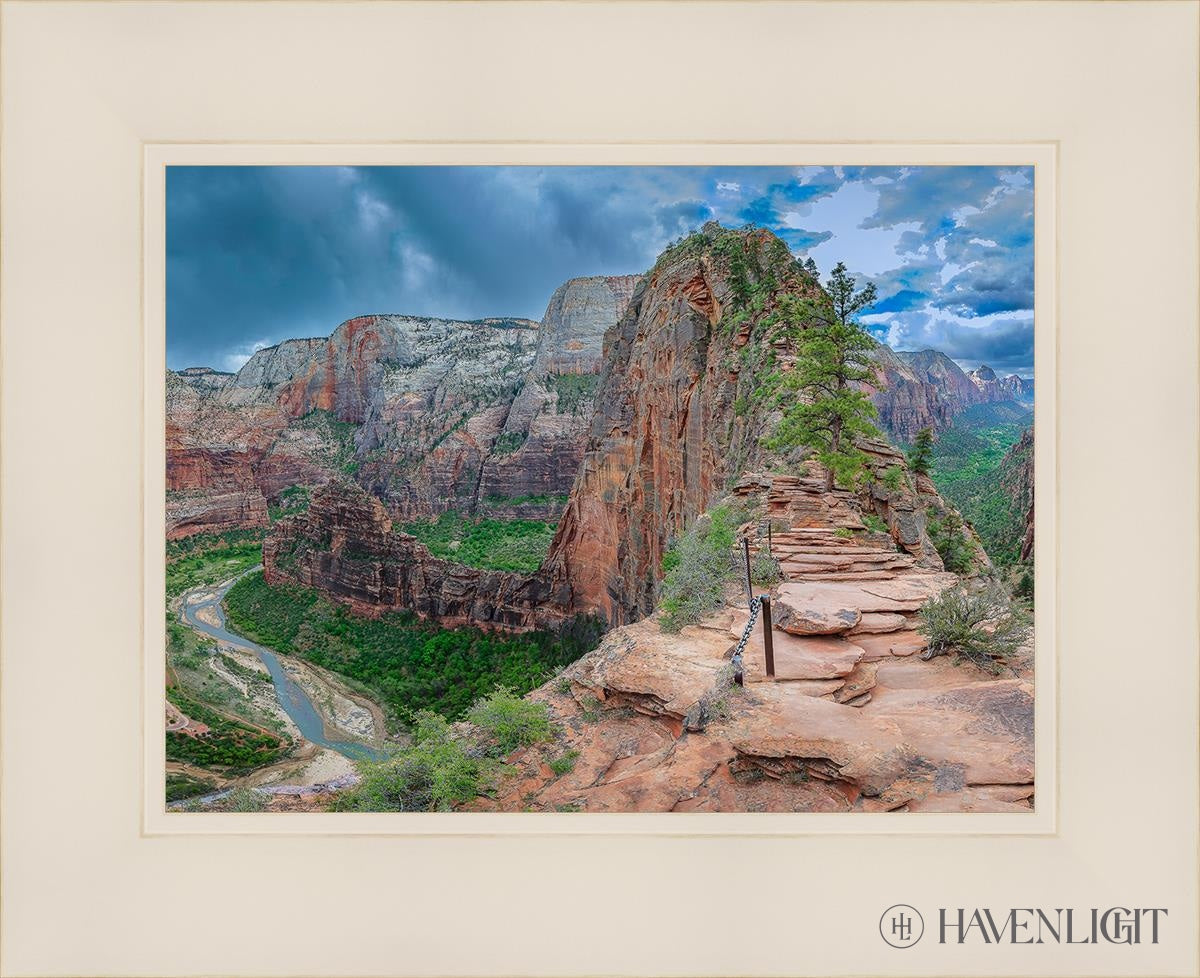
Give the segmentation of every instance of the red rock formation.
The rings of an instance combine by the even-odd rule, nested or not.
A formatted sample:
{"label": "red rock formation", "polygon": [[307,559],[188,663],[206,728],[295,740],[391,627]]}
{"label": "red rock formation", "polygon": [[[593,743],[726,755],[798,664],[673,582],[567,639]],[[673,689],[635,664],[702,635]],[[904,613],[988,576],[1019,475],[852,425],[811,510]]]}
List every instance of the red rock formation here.
{"label": "red rock formation", "polygon": [[256,352],[236,375],[198,368],[167,374],[167,473],[169,494],[186,494],[189,513],[213,494],[214,518],[169,523],[169,532],[178,535],[221,523],[230,512],[228,500],[214,498],[235,491],[274,498],[291,485],[320,485],[349,472],[401,517],[424,516],[452,510],[555,520],[574,479],[591,410],[603,334],[622,314],[636,280],[633,276],[571,280],[554,294],[542,324],[504,318],[469,322],[389,316],[362,316],[344,322],[328,339],[293,340]]}
{"label": "red rock formation", "polygon": [[186,525],[169,521],[168,532],[178,535],[220,522],[229,502],[216,498],[237,490],[274,500],[282,490],[295,485],[320,485],[351,472],[399,511],[424,515],[474,505],[482,463],[502,431],[512,399],[533,359],[537,325],[520,319],[470,322],[369,315],[346,321],[328,339],[290,340],[255,353],[236,375],[201,369],[167,373],[167,475],[169,512],[178,510],[175,494],[193,511],[207,494],[213,495],[214,519],[192,518]]}
{"label": "red rock formation", "polygon": [[317,589],[360,614],[375,617],[395,610],[407,610],[450,626],[498,627],[516,631],[562,625],[569,615],[564,594],[556,594],[548,581],[538,576],[477,569],[435,558],[414,536],[392,530],[392,521],[382,504],[351,482],[332,483],[314,493],[308,512],[279,520],[263,544],[264,573],[268,584],[296,583]]}
{"label": "red rock formation", "polygon": [[[766,231],[732,232],[712,226],[665,253],[636,289],[627,312],[605,339],[605,365],[582,466],[546,562],[553,581],[570,590],[574,607],[596,612],[615,625],[648,614],[653,605],[661,560],[672,538],[690,524],[759,455],[758,438],[764,430],[763,409],[749,397],[755,386],[755,370],[770,347],[763,339],[766,321],[780,293],[816,296],[818,286],[793,262],[780,241]],[[764,303],[758,311],[739,320],[722,314],[741,304],[736,289],[759,288]],[[760,271],[735,272],[735,262]]]}

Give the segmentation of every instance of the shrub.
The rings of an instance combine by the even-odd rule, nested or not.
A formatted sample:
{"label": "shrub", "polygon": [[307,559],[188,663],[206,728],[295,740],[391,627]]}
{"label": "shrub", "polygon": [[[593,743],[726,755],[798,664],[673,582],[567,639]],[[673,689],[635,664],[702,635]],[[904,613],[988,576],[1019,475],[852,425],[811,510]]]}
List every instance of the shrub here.
{"label": "shrub", "polygon": [[590,412],[599,384],[599,376],[594,374],[551,374],[546,377],[546,386],[557,394],[557,411],[559,415],[586,413]]}
{"label": "shrub", "polygon": [[551,729],[548,710],[544,703],[525,700],[504,687],[499,687],[491,694],[477,701],[467,715],[467,719],[485,730],[494,741],[496,751],[502,755],[507,755],[518,748],[549,739],[551,735]]}
{"label": "shrub", "polygon": [[882,479],[883,485],[890,491],[895,492],[900,490],[904,484],[904,471],[898,466],[892,464],[884,473]]}
{"label": "shrub", "polygon": [[718,506],[682,536],[663,559],[663,568],[666,573],[661,588],[661,626],[664,631],[677,632],[686,625],[695,623],[723,604],[725,584],[733,575],[734,516],[728,506]]}
{"label": "shrub", "polygon": [[782,578],[780,562],[764,549],[760,548],[753,557],[751,563],[751,579],[753,586],[769,587],[779,582]]}
{"label": "shrub", "polygon": [[505,455],[512,454],[519,450],[525,442],[527,438],[527,434],[522,432],[503,432],[493,446],[493,453],[496,455]]}
{"label": "shrub", "polygon": [[834,535],[843,539],[852,539],[854,535],[850,529],[845,527],[839,527],[834,531]]}
{"label": "shrub", "polygon": [[220,803],[220,810],[230,812],[244,813],[251,812],[259,812],[265,810],[267,806],[267,799],[260,793],[251,788],[241,787],[232,790]]}
{"label": "shrub", "polygon": [[574,750],[570,750],[559,757],[548,762],[548,765],[557,778],[571,772],[574,768],[580,751]]}
{"label": "shrub", "polygon": [[869,531],[877,533],[891,533],[888,524],[882,518],[874,514],[867,514],[862,517],[863,523]]}
{"label": "shrub", "polygon": [[423,710],[417,717],[413,745],[399,751],[395,756],[379,762],[359,762],[360,779],[359,786],[336,799],[332,807],[335,811],[447,811],[455,804],[468,801],[489,788],[492,762],[468,756],[462,742],[453,736],[449,725],[441,716]]}
{"label": "shrub", "polygon": [[1000,663],[1014,654],[1030,638],[1031,622],[1028,613],[1011,603],[1002,585],[994,582],[974,591],[962,584],[948,590],[925,604],[918,613],[919,622],[918,629],[929,639],[929,646],[921,658],[928,660],[936,656],[953,652],[991,671],[998,671]]}

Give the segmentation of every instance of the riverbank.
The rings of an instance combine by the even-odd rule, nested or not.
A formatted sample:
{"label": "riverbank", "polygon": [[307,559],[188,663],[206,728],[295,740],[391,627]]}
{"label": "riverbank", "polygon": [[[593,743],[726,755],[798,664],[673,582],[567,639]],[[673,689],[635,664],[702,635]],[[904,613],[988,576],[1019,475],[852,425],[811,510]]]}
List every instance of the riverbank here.
{"label": "riverbank", "polygon": [[[228,591],[247,570],[221,583],[198,585],[175,597],[168,605],[169,617],[197,638],[185,655],[193,690],[199,681],[206,697],[205,708],[246,726],[285,737],[292,743],[286,757],[245,772],[215,769],[176,758],[167,762],[167,775],[179,785],[184,779],[206,787],[205,796],[241,787],[296,787],[299,793],[314,786],[344,787],[356,781],[355,761],[383,757],[389,742],[386,713],[378,703],[325,669],[250,641],[229,629],[222,603]],[[189,736],[205,736],[206,726],[168,702],[166,730]]]}

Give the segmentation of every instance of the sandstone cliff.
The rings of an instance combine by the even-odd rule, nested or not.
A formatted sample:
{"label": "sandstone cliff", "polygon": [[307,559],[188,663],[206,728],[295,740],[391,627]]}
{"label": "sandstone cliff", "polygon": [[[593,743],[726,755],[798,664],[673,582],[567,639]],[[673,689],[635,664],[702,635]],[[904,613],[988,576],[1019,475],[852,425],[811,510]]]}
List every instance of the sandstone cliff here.
{"label": "sandstone cliff", "polygon": [[628,310],[604,340],[604,366],[581,468],[546,564],[553,581],[570,590],[573,606],[594,611],[614,625],[643,616],[653,607],[662,557],[671,543],[739,474],[760,458],[759,437],[766,429],[763,406],[751,395],[772,351],[765,337],[780,294],[817,296],[819,288],[774,236],[765,231],[733,232],[708,224],[704,230],[665,252],[635,290]]}
{"label": "sandstone cliff", "polygon": [[518,630],[561,625],[567,616],[565,595],[555,595],[549,582],[538,576],[483,570],[434,558],[425,545],[410,535],[395,530],[383,504],[352,482],[333,482],[315,492],[308,511],[278,520],[265,540],[263,550],[264,573],[268,584],[298,583],[319,590],[358,613],[372,617],[404,609],[449,626],[470,625]]}
{"label": "sandstone cliff", "polygon": [[[710,225],[665,253],[638,286],[626,314],[605,339],[605,365],[582,466],[543,570],[557,586],[569,589],[572,606],[617,624],[642,618],[654,608],[662,558],[674,539],[748,470],[772,460],[761,440],[775,426],[770,401],[757,396],[771,371],[788,368],[794,353],[779,329],[779,301],[785,294],[814,299],[820,287],[771,232],[755,229],[737,232]],[[912,489],[887,493],[877,484],[878,499],[841,502],[854,520],[876,508],[899,542],[930,566],[942,566],[925,533],[923,512]],[[932,387],[916,378],[904,363],[888,351],[881,353],[893,376],[912,378],[908,391],[921,401],[920,418],[948,408],[935,402]],[[890,467],[905,469],[904,457],[883,442],[866,445],[880,476]],[[888,391],[894,405],[902,403],[904,391]]]}
{"label": "sandstone cliff", "polygon": [[[575,478],[583,452],[585,434],[591,417],[603,361],[603,334],[625,314],[638,276],[574,278],[554,292],[541,322],[533,361],[507,414],[498,443],[483,466],[477,495],[491,515],[528,517],[534,514],[557,519]],[[549,497],[545,503],[530,505],[529,497]]]}
{"label": "sandstone cliff", "polygon": [[506,318],[468,322],[400,316],[364,316],[344,322],[328,339],[291,340],[255,353],[236,375],[196,367],[167,375],[168,536],[266,524],[267,504],[292,485],[320,486],[335,477],[352,476],[400,516],[425,516],[452,509],[555,519],[574,478],[594,391],[603,331],[620,317],[636,280],[631,276],[572,280],[556,292],[542,324]]}

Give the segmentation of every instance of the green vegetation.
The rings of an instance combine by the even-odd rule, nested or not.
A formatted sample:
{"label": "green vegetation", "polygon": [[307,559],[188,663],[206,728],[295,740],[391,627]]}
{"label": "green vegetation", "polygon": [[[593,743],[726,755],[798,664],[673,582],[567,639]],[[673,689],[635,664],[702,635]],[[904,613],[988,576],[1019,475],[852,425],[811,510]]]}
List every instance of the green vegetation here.
{"label": "green vegetation", "polygon": [[288,739],[252,727],[224,716],[193,698],[176,686],[167,689],[168,700],[190,718],[210,727],[207,733],[194,737],[174,730],[166,733],[167,759],[242,772],[273,762],[284,756],[292,746]]}
{"label": "green vegetation", "polygon": [[951,428],[941,433],[932,450],[931,475],[940,493],[956,507],[975,529],[992,561],[1000,567],[1017,563],[1024,534],[1025,506],[1006,489],[1007,475],[1025,458],[1007,455],[1028,425],[1030,413],[1016,404],[998,402],[973,407],[958,417]]}
{"label": "green vegetation", "polygon": [[492,450],[495,455],[507,455],[512,454],[519,450],[528,438],[527,432],[503,432],[494,444]]}
{"label": "green vegetation", "polygon": [[760,547],[751,560],[751,581],[753,585],[761,587],[770,587],[779,582],[782,578],[780,562],[768,552],[765,547]]}
{"label": "green vegetation", "polygon": [[727,505],[720,505],[711,510],[680,538],[664,556],[662,566],[665,573],[660,592],[661,626],[664,631],[677,632],[686,625],[695,623],[723,604],[725,585],[735,574],[733,555],[736,521],[732,508]]}
{"label": "green vegetation", "polygon": [[1014,588],[1014,596],[1029,603],[1031,608],[1033,604],[1035,591],[1032,565],[1026,565],[1021,572],[1020,576]]}
{"label": "green vegetation", "polygon": [[491,508],[514,507],[525,505],[551,507],[565,507],[570,497],[566,494],[542,494],[540,495],[523,495],[513,496],[489,495],[484,498],[484,505]]}
{"label": "green vegetation", "polygon": [[[188,716],[211,727],[209,734],[194,738],[179,732],[166,732],[168,759],[188,762],[195,765],[243,772],[279,759],[292,748],[276,716],[265,715],[217,672],[214,665],[251,683],[269,684],[269,678],[243,665],[233,657],[219,653],[215,642],[183,624],[169,610],[166,616],[167,697]],[[166,596],[168,601],[193,587],[220,584],[261,562],[262,529],[190,536],[166,544]],[[167,801],[179,800],[212,789],[211,783],[197,784],[194,792],[183,779],[167,783]]]}
{"label": "green vegetation", "polygon": [[870,422],[877,416],[874,406],[860,384],[876,381],[873,352],[877,344],[853,317],[876,301],[876,292],[872,283],[859,290],[843,263],[837,263],[820,300],[801,300],[789,295],[779,301],[799,358],[793,370],[776,376],[777,398],[784,413],[776,432],[765,442],[770,449],[782,452],[799,446],[809,449],[828,471],[827,486],[857,487],[869,476],[865,454],[853,444],[858,437],[879,437],[878,429]]}
{"label": "green vegetation", "polygon": [[286,516],[305,513],[309,509],[311,493],[310,486],[291,486],[281,491],[275,503],[269,504],[268,509],[270,522],[274,522]]}
{"label": "green vegetation", "polygon": [[948,590],[925,604],[918,613],[919,629],[929,640],[928,650],[922,654],[923,660],[953,652],[982,667],[994,672],[999,671],[1002,663],[1018,651],[1031,635],[1031,624],[1028,612],[1011,602],[1003,585],[994,581],[979,590],[962,584]]}
{"label": "green vegetation", "polygon": [[504,687],[499,687],[492,694],[477,701],[467,715],[467,719],[486,731],[499,754],[506,755],[519,748],[549,739],[551,730],[546,704],[526,700]]}
{"label": "green vegetation", "polygon": [[928,523],[927,527],[930,538],[938,552],[946,569],[958,574],[967,574],[974,568],[976,560],[976,551],[973,543],[966,533],[964,525],[957,511],[951,508],[943,513],[940,519],[931,519]]}
{"label": "green vegetation", "polygon": [[557,413],[568,414],[590,413],[599,383],[599,376],[590,374],[549,374],[545,379],[546,387],[557,394]]}
{"label": "green vegetation", "polygon": [[574,768],[580,752],[572,749],[567,751],[562,755],[549,761],[548,765],[556,777],[560,777],[571,772]]}
{"label": "green vegetation", "polygon": [[869,512],[862,517],[862,521],[868,530],[875,533],[891,533],[888,524],[882,518],[877,515]]}
{"label": "green vegetation", "polygon": [[254,566],[261,561],[263,530],[236,530],[221,534],[202,534],[168,542],[166,552],[166,596],[171,599],[194,587],[221,583]]}
{"label": "green vegetation", "polygon": [[403,524],[401,529],[422,541],[436,557],[473,567],[528,573],[536,571],[545,558],[556,529],[556,524],[537,520],[516,520],[506,521],[491,519],[472,520],[450,510],[433,521],[421,520]]}
{"label": "green vegetation", "polygon": [[214,806],[216,810],[239,813],[258,812],[265,810],[268,806],[267,798],[261,793],[251,788],[245,787],[239,787],[234,789]]}
{"label": "green vegetation", "polygon": [[908,456],[908,465],[913,472],[919,474],[929,474],[932,458],[934,442],[932,428],[926,427],[918,431]]}
{"label": "green vegetation", "polygon": [[361,780],[355,789],[339,797],[332,807],[336,811],[448,811],[455,804],[469,801],[489,788],[495,763],[486,758],[469,756],[466,743],[453,735],[445,719],[433,713],[423,711],[417,717],[411,746],[400,750],[395,756],[380,762],[360,762],[358,766]]}
{"label": "green vegetation", "polygon": [[318,409],[308,413],[294,423],[296,427],[316,432],[327,447],[323,460],[330,466],[350,475],[357,471],[356,448],[355,440],[359,425],[338,420],[334,412]]}
{"label": "green vegetation", "polygon": [[394,756],[380,762],[360,762],[360,785],[334,802],[335,811],[444,811],[490,791],[496,779],[506,768],[501,759],[518,748],[549,739],[553,733],[546,704],[523,700],[507,689],[501,688],[475,702],[468,715],[478,730],[453,729],[444,717],[426,710],[416,713],[411,746],[399,749]]}
{"label": "green vegetation", "polygon": [[184,774],[172,773],[167,773],[165,781],[165,798],[167,803],[176,802],[210,793],[216,789],[216,782],[203,779]]}
{"label": "green vegetation", "polygon": [[445,629],[423,621],[404,611],[373,619],[358,617],[322,597],[317,591],[297,586],[270,588],[258,572],[241,579],[228,593],[225,604],[229,623],[246,637],[282,652],[299,655],[316,664],[361,682],[399,719],[406,722],[421,710],[431,710],[453,721],[462,717],[473,702],[502,686],[520,696],[544,682],[557,667],[566,666],[594,646],[601,632],[597,622],[582,618],[559,634],[537,631],[514,634],[467,628]]}
{"label": "green vegetation", "polygon": [[903,469],[899,466],[893,465],[887,468],[884,473],[882,479],[883,485],[891,492],[896,492],[901,490],[905,484],[905,477]]}

